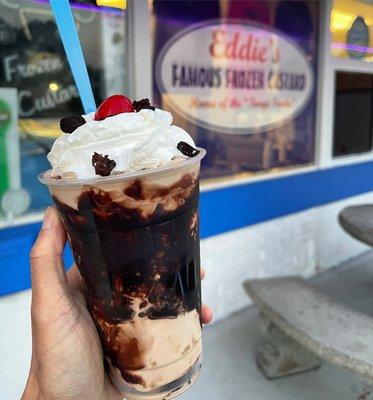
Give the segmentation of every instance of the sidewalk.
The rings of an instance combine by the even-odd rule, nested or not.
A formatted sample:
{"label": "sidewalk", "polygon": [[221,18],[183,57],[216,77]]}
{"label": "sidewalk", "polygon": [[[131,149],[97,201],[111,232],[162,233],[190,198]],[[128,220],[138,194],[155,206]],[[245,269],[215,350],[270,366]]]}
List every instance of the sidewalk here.
{"label": "sidewalk", "polygon": [[[324,363],[321,369],[305,374],[279,380],[267,381],[258,370],[255,364],[254,357],[256,344],[260,339],[257,327],[258,321],[258,313],[254,307],[249,307],[225,320],[205,329],[204,344],[204,364],[200,378],[191,390],[178,398],[182,400],[329,400],[373,400],[373,388],[355,378],[347,372],[334,366]],[[30,295],[28,291],[0,298],[0,312],[2,317],[0,324],[0,400],[16,400],[20,398],[28,371],[31,341],[28,314]]]}
{"label": "sidewalk", "polygon": [[[357,379],[347,372],[335,366],[324,363],[319,370],[283,379],[270,381],[266,380],[256,366],[254,358],[256,344],[260,339],[258,327],[258,312],[254,307],[250,307],[205,330],[204,365],[200,378],[193,389],[180,398],[184,400],[200,400],[204,399],[215,400],[369,400],[373,399],[373,386],[371,387]],[[368,391],[372,393],[368,395]]]}

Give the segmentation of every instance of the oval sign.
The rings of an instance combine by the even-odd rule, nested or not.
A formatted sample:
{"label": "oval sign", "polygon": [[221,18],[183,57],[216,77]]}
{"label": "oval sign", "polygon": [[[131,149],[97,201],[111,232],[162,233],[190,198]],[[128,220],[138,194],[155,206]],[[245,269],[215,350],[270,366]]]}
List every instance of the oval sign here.
{"label": "oval sign", "polygon": [[309,100],[313,86],[313,73],[304,53],[292,40],[275,31],[263,26],[250,24],[236,20],[232,21],[211,20],[200,24],[194,25],[180,32],[166,43],[156,61],[155,77],[164,101],[184,117],[196,124],[217,131],[226,133],[243,134],[261,132],[283,124],[300,113]]}

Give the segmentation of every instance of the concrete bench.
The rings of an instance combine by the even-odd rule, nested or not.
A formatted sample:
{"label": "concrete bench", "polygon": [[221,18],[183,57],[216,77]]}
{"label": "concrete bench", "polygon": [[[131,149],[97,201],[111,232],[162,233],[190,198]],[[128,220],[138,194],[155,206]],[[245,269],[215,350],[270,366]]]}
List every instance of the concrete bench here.
{"label": "concrete bench", "polygon": [[342,210],[339,215],[339,224],[343,227],[345,231],[355,238],[373,247],[373,205],[358,205],[348,207]]}
{"label": "concrete bench", "polygon": [[[307,371],[319,367],[322,359],[345,368],[366,378],[373,379],[373,274],[371,266],[373,262],[373,251],[317,275],[306,281],[300,277],[289,277],[249,280],[244,283],[246,291],[260,309],[264,318],[263,329],[265,338],[257,353],[257,364],[268,378],[276,378]],[[339,213],[339,223],[351,236],[373,247],[373,205],[359,205],[346,208]]]}
{"label": "concrete bench", "polygon": [[351,276],[359,275],[360,279],[355,280],[356,286],[350,288],[352,294],[348,301],[362,302],[362,309],[366,308],[365,300],[367,291],[372,289],[372,285],[367,287],[364,274],[372,277],[367,263],[373,262],[373,253],[356,263],[356,261],[343,266],[340,275],[336,267],[333,271],[326,272],[326,278],[318,277],[309,282],[299,277],[284,277],[245,281],[244,288],[267,319],[266,337],[257,354],[257,363],[268,378],[276,378],[320,367],[320,359],[339,365],[366,378],[373,379],[373,317],[364,314],[355,308],[337,301],[324,294],[339,290],[338,275],[341,282],[341,287],[345,287]]}

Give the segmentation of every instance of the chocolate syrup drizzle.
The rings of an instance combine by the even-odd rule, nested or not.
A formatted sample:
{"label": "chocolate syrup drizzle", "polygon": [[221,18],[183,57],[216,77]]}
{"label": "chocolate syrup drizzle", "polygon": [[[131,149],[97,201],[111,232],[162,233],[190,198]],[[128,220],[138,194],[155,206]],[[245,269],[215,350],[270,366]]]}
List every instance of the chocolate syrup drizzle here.
{"label": "chocolate syrup drizzle", "polygon": [[[117,325],[134,317],[137,311],[140,318],[146,317],[150,319],[175,318],[181,314],[195,309],[200,313],[200,270],[198,208],[199,190],[198,179],[186,173],[179,181],[168,187],[154,185],[145,181],[137,180],[125,188],[119,202],[113,200],[113,194],[94,187],[88,188],[79,196],[77,210],[53,197],[65,225],[77,265],[85,283],[87,304],[98,328],[106,355],[111,359],[112,364],[119,368],[124,379],[134,383],[141,378],[129,371],[143,368],[137,341],[131,340],[118,346],[118,329]],[[144,213],[141,204],[146,200],[155,201],[166,196],[177,206],[169,210],[166,203],[159,202],[151,214]],[[134,298],[140,306],[134,307]]]}

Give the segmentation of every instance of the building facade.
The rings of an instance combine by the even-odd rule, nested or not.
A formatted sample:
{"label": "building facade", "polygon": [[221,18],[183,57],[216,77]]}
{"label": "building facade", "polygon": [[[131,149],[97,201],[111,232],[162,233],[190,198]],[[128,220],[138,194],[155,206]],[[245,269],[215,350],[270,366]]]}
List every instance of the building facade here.
{"label": "building facade", "polygon": [[[373,157],[372,144],[373,110],[373,5],[368,2],[353,0],[319,1],[187,1],[183,2],[132,0],[121,8],[98,6],[95,1],[71,2],[97,103],[106,96],[116,93],[125,93],[136,99],[150,97],[155,105],[173,112],[175,123],[188,131],[199,145],[207,149],[208,154],[202,166],[201,215],[202,261],[208,276],[204,285],[204,299],[215,311],[217,320],[249,304],[241,286],[246,278],[295,274],[309,276],[367,250],[364,246],[348,238],[338,227],[337,214],[347,204],[373,202]],[[50,204],[50,196],[37,180],[37,175],[49,167],[45,156],[58,132],[58,119],[67,114],[82,114],[82,109],[49,6],[44,1],[1,2],[0,35],[1,66],[0,71],[0,191],[2,210],[0,216],[0,295],[28,288],[30,284],[28,254],[39,230],[44,208]],[[72,262],[71,253],[66,249],[66,266]]]}

